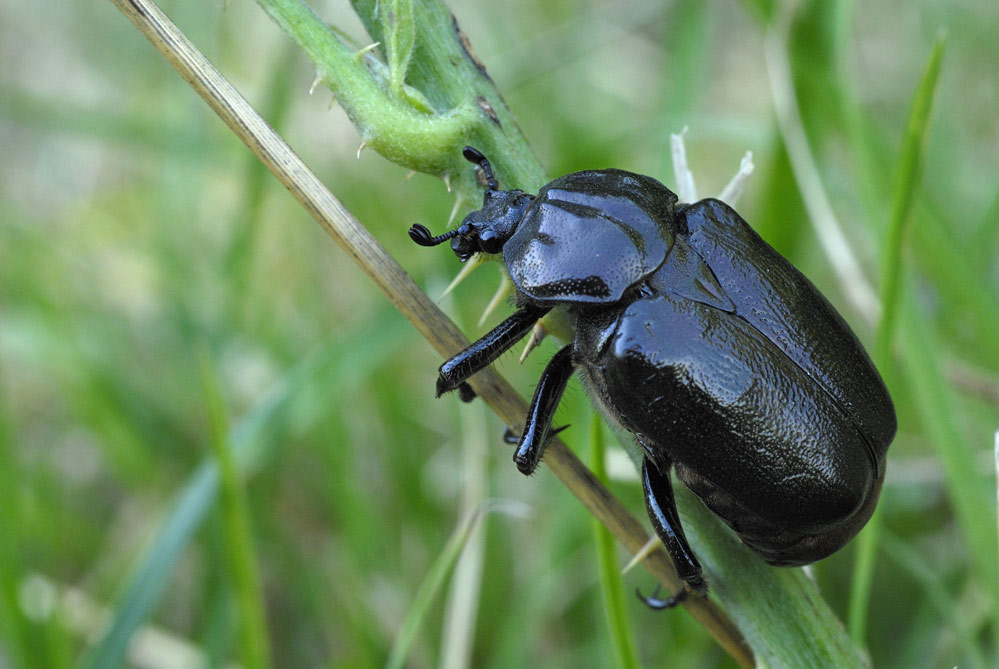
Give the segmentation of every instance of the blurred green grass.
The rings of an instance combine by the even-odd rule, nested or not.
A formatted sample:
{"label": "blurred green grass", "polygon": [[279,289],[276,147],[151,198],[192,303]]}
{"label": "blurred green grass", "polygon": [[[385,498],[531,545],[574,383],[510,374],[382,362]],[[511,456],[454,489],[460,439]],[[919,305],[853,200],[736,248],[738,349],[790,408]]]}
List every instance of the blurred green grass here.
{"label": "blurred green grass", "polygon": [[[86,656],[94,616],[80,618],[78,595],[107,608],[136,600],[153,613],[149,624],[219,665],[239,657],[239,623],[223,513],[203,481],[212,458],[213,416],[206,400],[199,351],[215,362],[239,455],[276,666],[382,666],[415,596],[463,515],[463,486],[484,466],[484,496],[528,504],[531,516],[487,515],[477,617],[467,623],[475,666],[507,667],[528,659],[550,666],[606,667],[614,660],[598,582],[598,561],[587,514],[546,471],[526,480],[512,468],[496,419],[487,419],[484,439],[468,407],[432,399],[436,356],[108,2],[56,6],[3,1],[0,55],[0,460],[0,665],[68,667]],[[875,666],[969,665],[996,656],[995,488],[990,457],[999,397],[999,92],[994,74],[999,16],[989,0],[959,2],[807,3],[793,29],[790,53],[803,120],[827,190],[871,281],[878,277],[878,248],[889,217],[891,178],[913,91],[938,28],[950,33],[903,260],[902,304],[894,365],[885,372],[901,419],[881,506],[884,547],[875,566],[867,639]],[[667,135],[688,125],[688,152],[702,195],[720,190],[748,148],[759,169],[739,207],[746,218],[826,292],[869,345],[874,334],[848,306],[810,229],[775,121],[762,51],[764,3],[684,1],[660,7],[638,3],[460,3],[458,20],[552,174],[613,165],[654,175],[671,184]],[[307,96],[312,69],[253,3],[205,5],[172,1],[161,6],[294,146],[330,187],[433,296],[458,269],[447,254],[420,253],[404,233],[414,220],[441,229],[452,204],[441,182],[405,173],[369,151],[356,160],[357,135],[323,92]],[[730,661],[685,614],[657,615],[628,600],[639,655],[645,664],[729,666]],[[482,332],[474,323],[496,284],[496,270],[487,267],[444,302],[470,335]],[[443,655],[444,604],[435,600],[417,632],[407,666],[434,666]],[[845,619],[854,545],[813,568],[827,599]],[[555,344],[548,343],[521,367],[508,355],[498,365],[527,395]],[[569,444],[585,442],[586,399],[574,384],[561,411]],[[325,18],[361,36],[346,6],[314,3]],[[980,525],[967,527],[953,509],[958,499],[980,503]],[[643,513],[637,482],[622,480],[614,490]],[[170,648],[144,638],[132,651],[151,653],[162,667]],[[184,491],[200,490],[203,518],[179,505]],[[131,581],[148,555],[171,560]],[[638,572],[625,576],[626,588],[650,584]],[[190,543],[167,531],[187,520]],[[138,582],[137,600],[120,597]]]}

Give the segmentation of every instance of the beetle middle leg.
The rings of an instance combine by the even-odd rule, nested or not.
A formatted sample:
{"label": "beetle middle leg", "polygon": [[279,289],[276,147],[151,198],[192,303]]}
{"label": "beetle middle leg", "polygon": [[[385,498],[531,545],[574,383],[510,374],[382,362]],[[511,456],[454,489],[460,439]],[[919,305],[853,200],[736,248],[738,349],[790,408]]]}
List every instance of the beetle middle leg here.
{"label": "beetle middle leg", "polygon": [[536,468],[548,439],[566,426],[552,430],[551,425],[553,417],[569,379],[573,373],[572,354],[572,345],[567,345],[557,352],[549,362],[538,382],[528,413],[524,429],[519,439],[513,459],[519,470],[526,475],[531,474]]}
{"label": "beetle middle leg", "polygon": [[655,593],[649,597],[642,597],[651,608],[669,608],[684,600],[688,592],[700,595],[707,594],[707,585],[702,576],[702,569],[691,549],[684,534],[676,508],[674,496],[670,479],[668,465],[658,465],[645,456],[642,468],[642,479],[648,513],[657,534],[673,561],[679,577],[685,583],[685,589],[666,599],[659,599]]}
{"label": "beetle middle leg", "polygon": [[436,390],[437,396],[455,389],[474,374],[487,366],[521,339],[551,307],[541,307],[529,304],[515,312],[485,335],[465,349],[449,359],[440,367]]}

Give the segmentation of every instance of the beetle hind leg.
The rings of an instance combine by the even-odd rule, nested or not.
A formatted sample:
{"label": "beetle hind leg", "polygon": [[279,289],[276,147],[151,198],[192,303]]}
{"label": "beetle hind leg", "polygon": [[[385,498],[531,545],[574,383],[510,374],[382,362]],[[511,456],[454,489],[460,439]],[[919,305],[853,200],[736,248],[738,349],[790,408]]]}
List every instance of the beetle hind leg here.
{"label": "beetle hind leg", "polygon": [[684,534],[676,508],[668,466],[658,465],[645,456],[642,468],[642,480],[648,514],[656,532],[673,561],[679,578],[684,582],[685,588],[670,598],[661,599],[655,594],[643,600],[653,608],[668,608],[674,606],[686,598],[688,592],[703,596],[707,591],[707,585],[702,575],[702,569],[691,549]]}

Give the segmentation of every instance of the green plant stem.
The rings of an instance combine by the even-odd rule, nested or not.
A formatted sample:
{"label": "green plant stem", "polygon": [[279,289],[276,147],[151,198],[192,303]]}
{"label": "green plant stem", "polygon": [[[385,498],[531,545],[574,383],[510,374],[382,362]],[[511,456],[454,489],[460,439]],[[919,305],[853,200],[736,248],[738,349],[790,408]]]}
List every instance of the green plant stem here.
{"label": "green plant stem", "polygon": [[[367,29],[384,47],[390,65],[381,64],[370,51],[352,49],[301,0],[257,0],[278,25],[301,46],[317,68],[321,81],[328,86],[361,134],[363,145],[373,148],[388,159],[404,167],[444,178],[463,201],[475,201],[481,194],[474,172],[461,157],[461,147],[470,142],[490,156],[497,172],[508,187],[535,188],[545,182],[544,171],[488,77],[462,40],[451,13],[439,2],[380,3],[357,1],[353,4]],[[405,8],[391,21],[384,19],[391,3]],[[431,60],[430,75],[438,82],[449,81],[449,85],[430,85],[425,66]],[[419,90],[403,82],[411,75],[426,88]]]}
{"label": "green plant stem", "polygon": [[[508,189],[512,187],[533,191],[548,181],[544,167],[535,155],[511,112],[449,10],[440,0],[413,0],[413,19],[415,31],[415,42],[404,80],[421,93],[438,110],[452,109],[471,103],[480,112],[469,134],[462,142],[472,144],[489,156],[501,184]],[[351,0],[352,5],[373,40],[384,43],[392,42],[385,36],[385,23],[378,18],[384,4],[381,0]],[[466,178],[471,173],[460,156],[461,144],[451,147],[458,178],[450,180],[457,190],[459,200],[474,201],[481,197],[481,188],[476,180]],[[469,186],[470,190],[462,190],[462,186]]]}
{"label": "green plant stem", "polygon": [[452,151],[468,134],[478,115],[471,104],[437,113],[427,113],[416,108],[403,97],[393,95],[376,75],[364,54],[351,49],[305,4],[298,0],[257,0],[277,24],[294,38],[316,66],[322,82],[330,87],[354,124],[360,131],[364,142],[389,159],[411,169],[441,176],[455,171],[456,161]]}

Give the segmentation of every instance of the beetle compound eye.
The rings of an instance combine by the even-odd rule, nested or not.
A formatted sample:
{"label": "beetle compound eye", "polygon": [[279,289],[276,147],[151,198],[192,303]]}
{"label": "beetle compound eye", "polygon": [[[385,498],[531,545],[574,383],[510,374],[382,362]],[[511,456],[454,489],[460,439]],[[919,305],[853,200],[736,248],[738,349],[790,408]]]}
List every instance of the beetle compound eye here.
{"label": "beetle compound eye", "polygon": [[502,241],[494,231],[490,230],[485,230],[480,235],[479,240],[480,244],[479,245],[482,252],[493,254],[499,253],[502,247]]}

